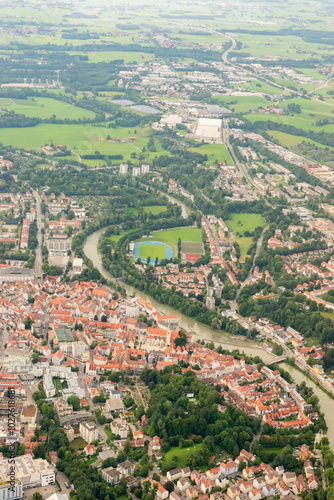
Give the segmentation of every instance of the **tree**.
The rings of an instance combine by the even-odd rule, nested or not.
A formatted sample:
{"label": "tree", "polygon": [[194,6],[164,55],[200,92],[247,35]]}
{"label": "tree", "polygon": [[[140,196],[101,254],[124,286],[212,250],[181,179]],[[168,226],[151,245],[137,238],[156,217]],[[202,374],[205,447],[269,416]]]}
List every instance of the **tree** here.
{"label": "tree", "polygon": [[26,330],[30,330],[33,323],[33,321],[28,315],[24,320],[24,325]]}
{"label": "tree", "polygon": [[174,483],[171,481],[167,481],[164,485],[165,489],[170,493],[172,493],[174,490]]}
{"label": "tree", "polygon": [[42,495],[38,492],[35,492],[32,497],[32,500],[43,500],[43,499]]}
{"label": "tree", "polygon": [[78,396],[72,395],[67,400],[68,404],[69,404],[73,406],[73,411],[79,411],[81,407],[80,399]]}

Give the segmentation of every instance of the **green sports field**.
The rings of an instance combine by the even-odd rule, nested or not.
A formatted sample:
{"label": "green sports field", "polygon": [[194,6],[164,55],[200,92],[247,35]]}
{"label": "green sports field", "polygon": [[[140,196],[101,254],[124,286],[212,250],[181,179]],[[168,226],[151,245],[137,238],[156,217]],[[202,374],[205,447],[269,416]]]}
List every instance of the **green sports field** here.
{"label": "green sports field", "polygon": [[148,243],[146,244],[141,244],[139,250],[139,257],[140,259],[144,259],[146,260],[149,256],[152,262],[157,258],[160,260],[166,258],[166,247],[162,245],[153,245]]}
{"label": "green sports field", "polygon": [[236,237],[238,232],[240,236],[244,236],[245,231],[253,232],[256,227],[265,225],[265,221],[261,215],[253,213],[248,214],[244,214],[232,213],[229,220],[226,220],[226,223],[230,231],[232,231]]}

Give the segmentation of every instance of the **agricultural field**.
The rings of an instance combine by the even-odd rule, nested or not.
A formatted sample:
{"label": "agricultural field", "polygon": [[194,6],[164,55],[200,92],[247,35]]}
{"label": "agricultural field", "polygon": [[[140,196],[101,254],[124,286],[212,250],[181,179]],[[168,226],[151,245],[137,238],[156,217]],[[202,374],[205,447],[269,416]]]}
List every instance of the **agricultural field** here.
{"label": "agricultural field", "polygon": [[261,227],[265,225],[265,221],[261,215],[254,213],[246,214],[232,213],[230,215],[230,219],[226,220],[226,223],[229,229],[229,230],[233,232],[235,236],[244,236],[245,231],[249,231],[251,234],[255,229],[256,227],[261,226]]}
{"label": "agricultural field", "polygon": [[[293,126],[308,131],[312,130],[316,132],[324,131],[328,133],[334,133],[334,107],[324,103],[308,99],[298,98],[285,100],[277,106],[286,108],[290,103],[299,104],[301,107],[301,113],[293,113],[286,116],[277,116],[273,114],[268,114],[254,113],[247,115],[247,119],[252,122],[259,121],[265,121],[270,120],[274,122]],[[316,121],[328,119],[332,123],[324,125],[316,125]]]}
{"label": "agricultural field", "polygon": [[[249,113],[256,110],[260,107],[266,107],[270,105],[270,101],[269,101],[263,97],[259,96],[233,96],[229,95],[227,96],[217,96],[217,100],[221,105],[225,105],[232,111],[236,113]],[[261,91],[261,89],[258,90]]]}
{"label": "agricultural field", "polygon": [[[91,124],[48,124],[42,123],[34,127],[28,127],[24,129],[24,135],[21,128],[7,128],[1,130],[1,142],[6,146],[11,145],[15,147],[27,149],[33,149],[47,145],[52,143],[65,145],[79,155],[89,154],[93,154],[98,150],[101,154],[112,155],[123,155],[125,160],[131,161],[131,153],[140,153],[143,147],[147,145],[149,131],[149,127],[135,128],[107,128],[107,126],[95,126]],[[112,143],[105,140],[98,140],[97,137],[102,137],[107,138],[108,134],[112,138],[118,138],[135,137],[134,141],[123,143]],[[152,153],[152,155],[159,155],[159,151]],[[157,140],[157,149],[159,150],[159,145]]]}
{"label": "agricultural field", "polygon": [[[101,51],[97,51],[95,52],[91,52],[87,54],[89,62],[95,62],[93,63],[102,62],[108,62],[116,60],[123,60],[125,64],[137,62],[137,63],[141,63],[149,59],[154,59],[154,55],[152,53],[140,52],[116,51],[109,51],[105,52]],[[82,52],[71,52],[71,51],[67,53],[70,55],[80,55]]]}
{"label": "agricultural field", "polygon": [[44,119],[48,119],[55,115],[57,119],[72,119],[93,118],[96,116],[94,112],[80,107],[69,104],[59,100],[40,97],[29,97],[26,99],[16,99],[0,98],[0,107],[2,107],[19,114],[23,114],[28,117],[34,117]]}

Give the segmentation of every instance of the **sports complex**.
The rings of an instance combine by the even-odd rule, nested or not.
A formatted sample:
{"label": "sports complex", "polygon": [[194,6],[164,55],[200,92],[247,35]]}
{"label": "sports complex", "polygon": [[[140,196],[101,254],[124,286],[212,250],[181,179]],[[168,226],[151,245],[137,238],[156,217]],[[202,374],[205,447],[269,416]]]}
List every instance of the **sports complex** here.
{"label": "sports complex", "polygon": [[146,263],[148,256],[153,263],[157,257],[159,262],[163,259],[168,259],[173,258],[173,249],[168,246],[167,244],[159,242],[153,241],[149,241],[145,242],[137,242],[135,245],[135,257],[136,261],[139,258]]}

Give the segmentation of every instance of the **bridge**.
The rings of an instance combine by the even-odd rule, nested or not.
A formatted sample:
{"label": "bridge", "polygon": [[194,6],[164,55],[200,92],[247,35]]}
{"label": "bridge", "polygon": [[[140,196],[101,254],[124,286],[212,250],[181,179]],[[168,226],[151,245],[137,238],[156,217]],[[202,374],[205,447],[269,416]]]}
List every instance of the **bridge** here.
{"label": "bridge", "polygon": [[88,418],[93,414],[89,411],[79,411],[63,417],[60,417],[60,423],[61,425],[68,424],[73,424],[78,423],[82,421],[88,420]]}
{"label": "bridge", "polygon": [[264,363],[268,366],[269,366],[279,363],[284,362],[286,360],[286,356],[284,355],[282,356],[273,358],[273,359],[268,362]]}

